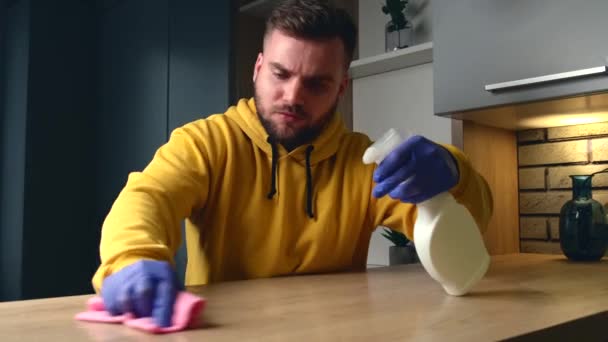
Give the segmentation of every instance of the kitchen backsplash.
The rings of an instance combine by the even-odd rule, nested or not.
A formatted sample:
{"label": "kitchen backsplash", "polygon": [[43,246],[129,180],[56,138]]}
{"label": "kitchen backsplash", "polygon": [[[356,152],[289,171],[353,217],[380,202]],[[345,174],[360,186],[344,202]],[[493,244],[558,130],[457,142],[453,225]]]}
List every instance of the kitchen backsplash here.
{"label": "kitchen backsplash", "polygon": [[[519,196],[521,252],[561,254],[559,243],[559,212],[563,204],[572,198],[570,174],[589,174],[608,167],[608,123],[598,123],[581,125],[518,131]],[[593,198],[604,204],[608,203],[608,174],[600,174],[593,177]]]}

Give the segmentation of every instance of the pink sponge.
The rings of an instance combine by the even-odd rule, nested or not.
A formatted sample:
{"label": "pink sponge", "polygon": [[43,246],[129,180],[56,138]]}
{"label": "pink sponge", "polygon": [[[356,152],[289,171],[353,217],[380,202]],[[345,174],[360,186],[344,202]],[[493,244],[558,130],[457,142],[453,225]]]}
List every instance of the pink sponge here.
{"label": "pink sponge", "polygon": [[205,299],[183,291],[177,294],[177,297],[174,306],[174,311],[172,319],[172,325],[168,327],[161,327],[157,326],[151,317],[136,318],[133,314],[129,313],[121,315],[113,316],[106,311],[104,307],[102,298],[98,297],[90,298],[87,302],[87,311],[77,314],[74,319],[78,320],[91,322],[114,323],[122,323],[127,326],[140,330],[156,334],[180,331],[193,326],[197,323],[197,318],[204,308],[206,303]]}

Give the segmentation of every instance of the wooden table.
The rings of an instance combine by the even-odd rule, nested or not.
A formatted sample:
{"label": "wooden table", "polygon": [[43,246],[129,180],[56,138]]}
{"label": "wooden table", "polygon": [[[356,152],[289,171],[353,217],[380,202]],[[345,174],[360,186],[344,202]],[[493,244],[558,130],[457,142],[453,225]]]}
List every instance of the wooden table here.
{"label": "wooden table", "polygon": [[[379,268],[360,273],[303,276],[230,282],[189,289],[208,298],[209,304],[204,314],[205,328],[157,337],[156,341],[231,341],[236,340],[291,341],[343,340],[372,341],[409,340],[422,341],[486,341],[512,338],[536,340],[540,336],[558,336],[562,339],[575,330],[579,341],[599,340],[598,333],[602,328],[608,341],[608,259],[598,263],[571,263],[561,256],[520,254],[494,257],[489,272],[470,295],[463,297],[449,297],[424,271],[420,265],[413,265]],[[88,296],[70,297],[0,303],[0,341],[147,341],[151,336],[119,325],[107,325],[72,321],[73,315],[82,309]],[[541,330],[534,335],[521,335]]]}

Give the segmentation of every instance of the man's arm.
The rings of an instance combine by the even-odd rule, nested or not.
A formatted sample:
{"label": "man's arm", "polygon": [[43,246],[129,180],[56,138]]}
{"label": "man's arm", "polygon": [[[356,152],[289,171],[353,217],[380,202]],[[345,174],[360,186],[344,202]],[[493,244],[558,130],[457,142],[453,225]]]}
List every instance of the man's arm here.
{"label": "man's arm", "polygon": [[134,172],[129,175],[127,184],[118,196],[104,222],[100,246],[101,264],[93,279],[94,289],[99,292],[104,279],[111,274],[139,260],[146,259],[167,261],[173,264],[173,258],[181,242],[181,221],[191,214],[193,210],[204,207],[209,186],[208,163],[205,142],[198,141],[201,135],[200,127],[190,124],[174,131],[168,143],[159,148],[150,164],[141,172]]}
{"label": "man's arm", "polygon": [[139,317],[152,316],[159,326],[166,327],[172,323],[173,307],[179,286],[173,266],[173,258],[181,241],[180,222],[205,205],[209,188],[209,124],[200,122],[187,125],[174,131],[168,143],[159,149],[151,162],[143,171],[130,174],[126,185],[117,198],[103,225],[100,248],[101,264],[93,278],[93,284],[97,293],[101,293],[106,309],[113,315],[130,312]]}
{"label": "man's arm", "polygon": [[[374,195],[371,200],[370,213],[374,226],[386,226],[403,232],[413,240],[413,228],[417,216],[416,199],[422,200],[429,199],[427,194],[435,194],[440,192],[449,191],[457,201],[467,208],[475,220],[480,231],[484,234],[492,214],[493,208],[493,201],[491,192],[486,181],[472,166],[464,154],[454,146],[448,145],[437,145],[424,138],[413,140],[414,144],[406,151],[396,153],[386,159],[391,165],[382,165],[376,170],[375,177],[381,179],[381,185],[375,185]],[[377,177],[378,170],[387,166],[391,169],[410,168],[413,159],[415,164],[404,179],[397,179],[390,181],[391,176],[385,179],[381,176]],[[450,176],[451,167],[442,165],[453,161],[457,162],[457,178],[452,182],[445,182]],[[412,177],[413,182],[409,182],[409,189],[400,184],[408,177]],[[400,171],[387,170],[394,175]],[[395,199],[383,194],[390,193]],[[414,200],[408,204],[410,198]]]}

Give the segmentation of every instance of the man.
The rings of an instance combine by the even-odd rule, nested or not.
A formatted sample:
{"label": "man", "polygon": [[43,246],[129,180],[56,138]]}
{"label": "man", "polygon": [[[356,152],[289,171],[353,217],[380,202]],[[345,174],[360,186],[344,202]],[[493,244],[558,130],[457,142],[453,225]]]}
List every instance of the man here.
{"label": "man", "polygon": [[492,198],[484,180],[471,166],[462,153],[452,146],[441,146],[419,136],[410,138],[393,151],[378,168],[361,163],[362,154],[372,142],[362,134],[347,132],[335,108],[348,83],[347,69],[352,59],[357,30],[346,12],[331,7],[321,0],[287,0],[277,7],[268,20],[263,49],[254,66],[255,98],[241,100],[223,114],[190,123],[174,131],[168,143],[161,147],[143,172],[132,173],[104,222],[100,249],[102,262],[93,279],[94,288],[102,294],[106,306],[113,315],[129,311],[139,316],[152,316],[161,327],[169,325],[178,284],[172,266],[174,254],[181,242],[180,223],[185,218],[188,259],[186,285],[198,285],[220,281],[284,275],[365,269],[369,241],[374,228],[380,225],[404,232],[411,238],[416,217],[416,204],[447,190],[471,212],[481,230],[485,229],[492,210]]}

